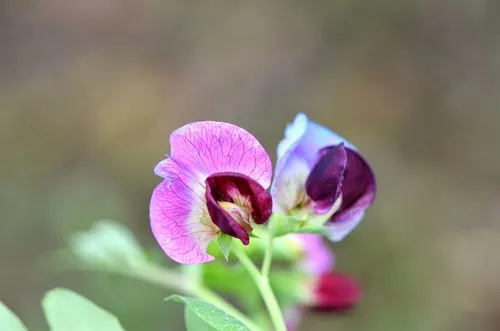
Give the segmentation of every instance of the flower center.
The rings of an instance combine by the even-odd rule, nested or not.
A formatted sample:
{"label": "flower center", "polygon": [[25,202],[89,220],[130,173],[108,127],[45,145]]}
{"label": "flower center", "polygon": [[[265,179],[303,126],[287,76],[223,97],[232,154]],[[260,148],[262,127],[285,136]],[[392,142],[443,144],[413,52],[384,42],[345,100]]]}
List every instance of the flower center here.
{"label": "flower center", "polygon": [[291,209],[289,210],[289,214],[301,218],[307,219],[309,215],[313,213],[313,209],[312,206],[313,202],[307,194],[304,189],[298,189],[295,194],[295,198],[293,201]]}
{"label": "flower center", "polygon": [[221,232],[239,239],[246,245],[249,241],[249,234],[252,230],[251,223],[262,224],[268,220],[272,211],[272,199],[269,193],[258,183],[254,180],[242,174],[232,173],[217,173],[210,176],[206,179],[206,190],[205,195],[207,206],[211,221],[219,228]]}
{"label": "flower center", "polygon": [[218,201],[218,205],[231,215],[236,222],[248,232],[251,232],[253,229],[251,225],[251,211],[249,208],[239,205],[239,204],[226,201]]}

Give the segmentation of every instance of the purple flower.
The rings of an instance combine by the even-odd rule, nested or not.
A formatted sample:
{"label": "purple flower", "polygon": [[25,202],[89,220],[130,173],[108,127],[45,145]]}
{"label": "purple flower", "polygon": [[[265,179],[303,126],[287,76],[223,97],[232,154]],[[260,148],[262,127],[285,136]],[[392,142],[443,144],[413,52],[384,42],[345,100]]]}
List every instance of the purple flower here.
{"label": "purple flower", "polygon": [[303,255],[302,259],[299,261],[299,265],[306,275],[304,283],[296,285],[296,289],[302,294],[302,302],[297,303],[286,307],[284,312],[286,324],[289,331],[295,331],[300,324],[306,307],[318,311],[337,313],[353,308],[360,299],[362,295],[361,289],[356,281],[347,275],[332,270],[335,263],[335,257],[333,253],[325,243],[322,237],[311,234],[297,234],[292,237],[299,242]]}
{"label": "purple flower", "polygon": [[278,146],[278,162],[276,168],[275,178],[271,190],[273,197],[274,211],[306,220],[313,220],[318,219],[322,223],[326,220],[328,238],[334,241],[338,241],[342,239],[356,227],[363,217],[366,210],[373,202],[376,194],[376,183],[374,174],[369,165],[353,145],[327,128],[308,120],[305,114],[298,114],[293,123],[288,125],[285,131],[285,137]]}
{"label": "purple flower", "polygon": [[266,189],[271,185],[272,167],[269,156],[256,138],[243,129],[231,124],[207,121],[188,124],[174,131],[170,137],[171,155],[159,163],[155,168],[155,173],[164,179],[154,190],[150,205],[150,215],[152,231],[159,244],[168,256],[177,262],[187,264],[211,262],[214,258],[206,253],[207,245],[221,233],[240,239],[243,244],[248,244],[253,223],[262,224],[268,220],[272,212],[272,199]]}

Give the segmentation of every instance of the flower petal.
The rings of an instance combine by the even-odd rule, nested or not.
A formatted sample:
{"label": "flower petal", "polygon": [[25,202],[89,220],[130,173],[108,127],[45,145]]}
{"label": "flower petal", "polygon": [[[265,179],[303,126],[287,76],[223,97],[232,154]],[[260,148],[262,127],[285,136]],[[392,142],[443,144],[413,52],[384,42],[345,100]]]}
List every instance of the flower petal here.
{"label": "flower petal", "polygon": [[376,181],[375,176],[371,168],[361,155],[351,149],[346,149],[347,155],[347,165],[345,170],[342,191],[342,203],[338,211],[333,215],[328,224],[328,235],[331,240],[336,241],[342,240],[345,236],[351,232],[362,219],[367,208],[373,203],[376,193]]}
{"label": "flower petal", "polygon": [[321,236],[313,234],[296,234],[295,236],[300,242],[305,255],[300,264],[305,270],[307,272],[312,275],[320,275],[329,272],[333,267],[335,263],[335,257],[333,253],[325,243],[325,240]]}
{"label": "flower petal", "polygon": [[309,173],[317,161],[318,152],[324,147],[338,145],[343,143],[345,147],[355,150],[355,147],[343,138],[339,136],[332,131],[314,122],[308,120],[307,116],[302,113],[298,113],[293,123],[287,125],[285,132],[285,137],[278,145],[277,151],[278,159],[275,170],[275,175],[271,190],[274,201],[274,208],[276,212],[283,212],[288,210],[295,197],[289,196],[299,191],[298,187],[305,185],[306,180]]}
{"label": "flower petal", "polygon": [[314,308],[317,310],[326,311],[336,311],[350,309],[360,300],[362,294],[361,289],[355,280],[342,274],[335,272],[329,272],[331,273],[324,274],[319,277],[315,290],[315,304]]}
{"label": "flower petal", "polygon": [[248,206],[243,206],[249,209],[254,222],[258,224],[263,224],[270,218],[272,211],[272,199],[269,193],[258,183],[249,177],[240,174],[229,172],[219,173],[209,176],[206,180],[206,198],[208,210],[213,221],[221,230],[224,233],[239,239],[246,245],[249,241],[249,237],[247,232],[242,225],[237,222],[231,215],[220,206],[218,202],[224,201],[238,204],[237,199],[248,201]]}
{"label": "flower petal", "polygon": [[367,208],[372,204],[376,194],[376,188],[375,177],[370,167],[357,151],[356,147],[343,138],[324,126],[308,120],[305,114],[298,114],[293,123],[288,125],[285,131],[285,137],[278,146],[278,161],[276,166],[275,177],[271,190],[274,201],[275,211],[280,212],[286,211],[288,206],[287,202],[290,198],[286,188],[289,182],[296,186],[303,182],[304,172],[308,177],[308,172],[312,170],[317,161],[317,154],[323,148],[330,146],[335,146],[343,143],[347,156],[347,163],[342,186],[342,203],[339,209],[332,217],[329,224],[329,238],[334,241],[341,240],[356,227],[361,220]]}
{"label": "flower petal", "polygon": [[278,161],[275,172],[275,177],[270,191],[273,198],[273,212],[284,213],[292,209],[298,198],[297,194],[304,190],[304,186],[310,171],[309,166],[303,161],[295,155],[293,154],[293,150],[288,150]]}
{"label": "flower petal", "polygon": [[[201,183],[212,174],[220,172],[233,172],[245,175],[255,180],[266,189],[270,186],[272,175],[272,165],[268,154],[255,137],[245,130],[237,126],[221,122],[205,121],[190,123],[176,130],[170,135],[171,156],[189,172],[193,174]],[[163,177],[164,171],[163,163],[160,163],[156,169],[156,173]]]}
{"label": "flower petal", "polygon": [[298,113],[293,123],[288,125],[285,131],[285,137],[278,145],[278,159],[282,157],[287,151],[293,149],[295,154],[297,154],[306,161],[311,167],[316,161],[317,153],[321,148],[329,146],[338,145],[342,142],[348,148],[355,150],[357,149],[345,139],[335,133],[331,130],[315,122],[309,120],[305,114]]}
{"label": "flower petal", "polygon": [[212,261],[213,257],[206,253],[207,246],[217,233],[217,229],[210,221],[206,210],[204,198],[204,188],[177,163],[170,158],[162,162],[162,172],[165,178],[154,190],[150,204],[150,216],[152,232],[158,242],[167,255],[178,263],[189,264],[196,264]]}
{"label": "flower petal", "polygon": [[341,196],[345,170],[347,163],[347,153],[343,143],[336,146],[326,147],[320,150],[319,155],[319,159],[312,169],[306,181],[306,191],[308,195],[316,204],[315,208],[317,213],[323,214],[329,211],[340,196]]}
{"label": "flower petal", "polygon": [[302,113],[296,115],[293,123],[288,124],[285,130],[285,137],[279,142],[277,149],[277,153],[279,159],[284,155],[286,151],[293,147],[299,139],[303,136],[307,129],[308,119],[306,115]]}

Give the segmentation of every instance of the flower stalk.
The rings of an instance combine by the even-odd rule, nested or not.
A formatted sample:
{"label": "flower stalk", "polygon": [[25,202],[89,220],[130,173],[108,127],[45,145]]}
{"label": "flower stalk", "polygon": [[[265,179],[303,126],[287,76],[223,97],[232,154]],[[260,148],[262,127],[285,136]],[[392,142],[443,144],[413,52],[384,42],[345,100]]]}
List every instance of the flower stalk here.
{"label": "flower stalk", "polygon": [[[287,331],[285,321],[281,309],[274,293],[270,285],[268,276],[261,273],[251,260],[239,246],[234,246],[233,251],[240,262],[246,269],[254,281],[260,292],[269,313],[275,331]],[[268,269],[263,269],[268,275],[272,254],[266,252],[266,256],[271,256],[263,261],[270,260],[263,266],[269,265]],[[272,251],[272,245],[267,248]],[[271,233],[268,237],[272,237]]]}
{"label": "flower stalk", "polygon": [[268,278],[270,273],[273,251],[272,246],[273,248],[273,239],[274,239],[273,235],[271,227],[267,235],[267,246],[264,257],[261,269],[261,273],[263,277]]}

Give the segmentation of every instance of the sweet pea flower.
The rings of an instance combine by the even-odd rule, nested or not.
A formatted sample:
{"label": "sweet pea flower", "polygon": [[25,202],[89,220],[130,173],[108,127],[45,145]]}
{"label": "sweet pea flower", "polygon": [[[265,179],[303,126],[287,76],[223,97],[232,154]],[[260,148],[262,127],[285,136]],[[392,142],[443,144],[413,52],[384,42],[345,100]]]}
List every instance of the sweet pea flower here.
{"label": "sweet pea flower", "polygon": [[161,247],[169,257],[179,263],[188,264],[206,263],[215,259],[205,251],[210,242],[222,233],[238,239],[246,246],[249,242],[249,234],[252,230],[252,223],[264,224],[272,214],[272,199],[267,190],[271,183],[272,169],[270,158],[258,140],[244,129],[228,123],[207,121],[188,124],[174,131],[170,137],[171,155],[157,165],[154,170],[156,174],[164,179],[154,190],[150,204],[150,216],[152,232]]}
{"label": "sweet pea flower", "polygon": [[347,275],[337,272],[332,271],[320,275],[316,280],[313,291],[313,309],[320,311],[324,311],[329,312],[334,311],[338,312],[353,308],[360,299],[362,294],[361,290],[357,282]]}
{"label": "sweet pea flower", "polygon": [[293,123],[288,125],[285,131],[285,138],[279,143],[277,151],[278,159],[274,180],[271,190],[275,212],[314,222],[326,223],[328,237],[335,242],[341,240],[354,229],[363,217],[367,208],[373,203],[376,193],[376,185],[375,176],[370,166],[353,145],[327,128],[309,120],[305,114],[299,113]]}
{"label": "sweet pea flower", "polygon": [[361,288],[355,280],[344,274],[333,270],[335,262],[335,257],[333,253],[325,243],[322,237],[311,234],[296,234],[291,236],[301,245],[303,256],[299,263],[299,267],[307,276],[305,282],[298,286],[302,299],[302,303],[291,305],[285,309],[285,319],[288,331],[295,331],[299,326],[303,316],[306,307],[317,311],[337,313],[353,308],[360,299],[362,295]]}
{"label": "sweet pea flower", "polygon": [[332,271],[331,272],[319,275],[315,280],[310,291],[310,296],[305,306],[300,304],[289,306],[284,313],[286,326],[288,331],[296,331],[301,322],[306,308],[321,312],[330,313],[342,313],[354,308],[359,301],[362,295],[361,289],[355,280],[344,274]]}
{"label": "sweet pea flower", "polygon": [[308,287],[309,291],[309,304],[313,309],[328,311],[339,311],[352,308],[361,296],[361,291],[356,281],[346,275],[332,270],[335,264],[335,255],[320,236],[311,234],[297,234],[296,237],[301,243],[304,254],[303,258],[299,263],[301,268],[309,275],[312,281]]}

